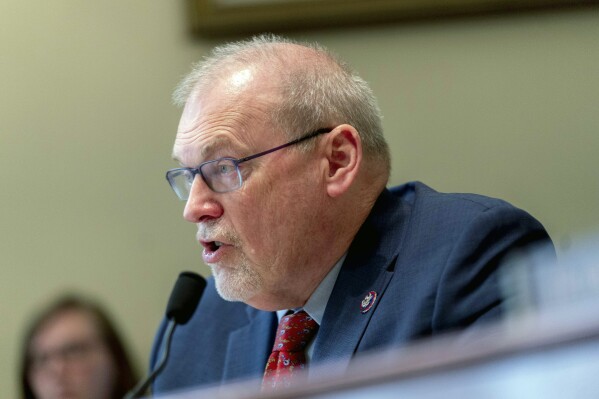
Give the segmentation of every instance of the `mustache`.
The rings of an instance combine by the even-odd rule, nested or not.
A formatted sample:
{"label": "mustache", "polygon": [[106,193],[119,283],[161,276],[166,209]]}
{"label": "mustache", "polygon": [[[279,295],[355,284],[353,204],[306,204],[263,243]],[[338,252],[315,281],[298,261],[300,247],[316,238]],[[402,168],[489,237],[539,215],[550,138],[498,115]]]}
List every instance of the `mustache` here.
{"label": "mustache", "polygon": [[202,223],[198,226],[198,230],[196,234],[196,239],[199,241],[208,238],[213,239],[217,239],[226,243],[237,246],[241,244],[241,240],[235,231],[230,228],[224,226],[217,221],[207,221]]}

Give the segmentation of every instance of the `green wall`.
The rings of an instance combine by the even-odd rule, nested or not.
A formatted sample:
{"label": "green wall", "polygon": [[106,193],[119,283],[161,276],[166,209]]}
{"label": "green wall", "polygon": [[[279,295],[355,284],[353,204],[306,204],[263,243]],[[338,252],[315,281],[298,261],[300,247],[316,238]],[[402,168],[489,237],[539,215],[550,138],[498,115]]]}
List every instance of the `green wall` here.
{"label": "green wall", "polygon": [[[132,347],[140,368],[144,368],[154,332],[177,272],[187,269],[208,273],[194,239],[194,227],[181,220],[183,204],[177,201],[164,180],[164,171],[174,165],[169,157],[180,111],[170,104],[170,92],[178,80],[215,42],[190,38],[183,2],[154,0],[80,2],[64,0],[33,3],[5,0],[0,5],[0,177],[3,187],[0,193],[0,311],[4,321],[0,326],[0,385],[5,397],[15,397],[18,350],[24,325],[38,307],[65,289],[77,289],[101,299],[111,310]],[[293,37],[321,42],[352,63],[373,86],[385,116],[384,124],[394,157],[392,183],[418,179],[442,191],[467,191],[502,197],[531,212],[544,223],[560,248],[599,228],[599,9],[593,9],[429,22],[327,31],[295,32]]]}

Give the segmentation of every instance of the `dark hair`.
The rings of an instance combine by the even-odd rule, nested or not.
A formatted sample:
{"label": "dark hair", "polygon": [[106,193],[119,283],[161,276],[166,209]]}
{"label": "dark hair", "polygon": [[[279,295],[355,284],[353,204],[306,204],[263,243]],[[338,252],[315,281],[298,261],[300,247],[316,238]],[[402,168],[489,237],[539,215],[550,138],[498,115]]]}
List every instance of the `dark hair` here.
{"label": "dark hair", "polygon": [[137,380],[137,375],[114,325],[105,310],[98,304],[89,300],[76,295],[68,295],[60,298],[40,313],[31,323],[26,331],[22,347],[21,369],[20,373],[23,399],[36,399],[29,382],[31,363],[30,347],[34,338],[39,331],[50,319],[67,311],[79,311],[90,315],[96,324],[100,338],[106,346],[114,361],[116,368],[116,380],[113,389],[112,398],[121,398],[134,386]]}

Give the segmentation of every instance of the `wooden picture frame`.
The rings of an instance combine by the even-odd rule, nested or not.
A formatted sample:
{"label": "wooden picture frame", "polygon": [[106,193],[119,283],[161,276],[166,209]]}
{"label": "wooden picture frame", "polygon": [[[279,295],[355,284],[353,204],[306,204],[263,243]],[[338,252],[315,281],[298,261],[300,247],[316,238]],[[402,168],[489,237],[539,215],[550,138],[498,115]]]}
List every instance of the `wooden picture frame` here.
{"label": "wooden picture frame", "polygon": [[188,0],[193,31],[201,35],[210,36],[245,33],[249,34],[268,31],[287,31],[296,29],[321,28],[337,26],[398,21],[412,19],[508,11],[596,3],[598,0]]}

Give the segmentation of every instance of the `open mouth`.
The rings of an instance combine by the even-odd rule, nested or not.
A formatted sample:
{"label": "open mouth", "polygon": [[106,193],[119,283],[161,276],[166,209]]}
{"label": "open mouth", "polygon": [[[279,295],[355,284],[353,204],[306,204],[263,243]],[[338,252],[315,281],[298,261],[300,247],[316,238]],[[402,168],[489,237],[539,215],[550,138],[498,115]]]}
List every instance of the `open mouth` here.
{"label": "open mouth", "polygon": [[203,247],[203,254],[202,252],[203,259],[206,264],[213,264],[221,261],[223,256],[227,252],[225,248],[230,248],[229,244],[218,241],[209,241],[199,241]]}
{"label": "open mouth", "polygon": [[222,242],[218,241],[210,241],[212,242],[207,242],[205,243],[205,247],[208,251],[215,252],[223,245]]}

